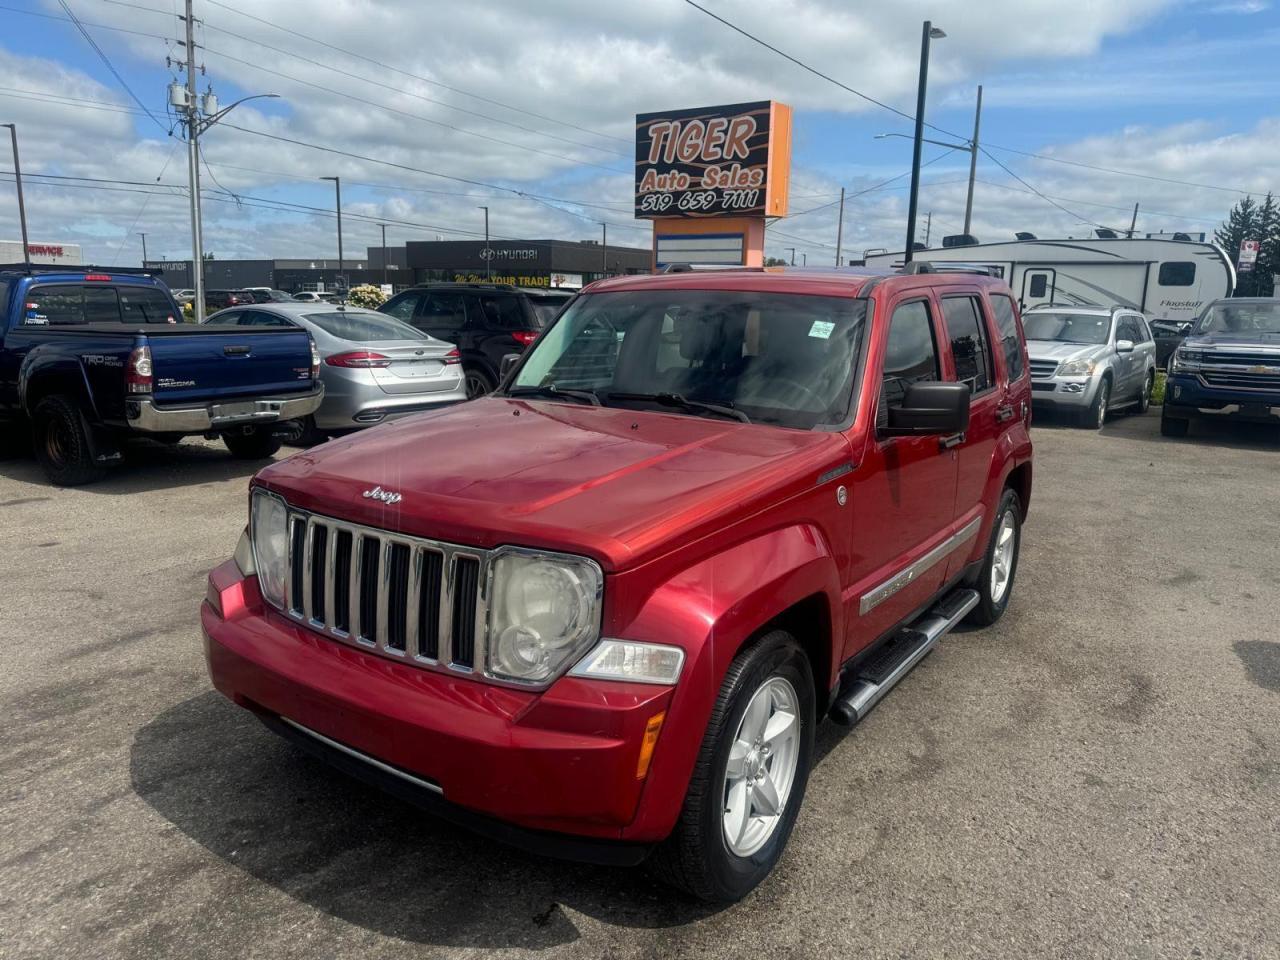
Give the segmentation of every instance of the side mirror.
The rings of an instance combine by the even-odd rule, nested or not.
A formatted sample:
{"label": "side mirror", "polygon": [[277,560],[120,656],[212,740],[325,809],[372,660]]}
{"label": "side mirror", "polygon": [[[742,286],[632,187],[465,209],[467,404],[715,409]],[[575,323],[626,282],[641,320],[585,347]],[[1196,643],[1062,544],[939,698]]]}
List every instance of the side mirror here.
{"label": "side mirror", "polygon": [[521,358],[520,354],[511,353],[503,356],[500,363],[500,377],[504,382]]}
{"label": "side mirror", "polygon": [[921,436],[936,435],[945,436],[964,432],[969,424],[971,391],[966,383],[926,381],[908,385],[901,404],[887,408],[888,426],[883,432],[890,436]]}
{"label": "side mirror", "polygon": [[1119,354],[1125,354],[1133,352],[1135,345],[1133,341],[1126,339],[1121,339],[1116,342],[1116,352]]}

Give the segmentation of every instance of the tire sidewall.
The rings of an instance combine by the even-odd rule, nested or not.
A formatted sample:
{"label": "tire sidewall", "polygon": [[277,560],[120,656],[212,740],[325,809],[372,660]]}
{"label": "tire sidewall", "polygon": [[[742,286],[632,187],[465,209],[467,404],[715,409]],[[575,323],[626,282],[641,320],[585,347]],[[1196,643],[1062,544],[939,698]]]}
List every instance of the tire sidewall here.
{"label": "tire sidewall", "polygon": [[472,365],[464,365],[464,377],[469,380],[474,379],[480,383],[484,388],[483,392],[467,398],[468,399],[477,399],[478,397],[487,395],[497,388],[494,381],[485,370],[478,366]]}
{"label": "tire sidewall", "polygon": [[[1022,518],[1020,500],[1012,489],[1006,489],[1001,497],[993,521],[988,545],[975,588],[979,595],[979,602],[972,612],[971,621],[987,626],[1000,618],[1008,608],[1015,586],[1020,557]],[[1011,571],[1004,593],[999,602],[994,601],[991,595],[991,573],[994,561],[996,542],[1003,519],[1011,510],[1014,518],[1014,551]]]}
{"label": "tire sidewall", "polygon": [[[714,751],[708,800],[704,807],[700,828],[704,833],[710,880],[724,899],[736,901],[761,882],[777,863],[789,839],[805,795],[812,759],[815,718],[814,692],[812,674],[807,658],[795,642],[784,634],[774,634],[766,637],[752,655],[748,666],[736,679],[728,695],[731,705]],[[724,839],[722,793],[731,745],[753,693],[773,676],[783,677],[791,683],[799,698],[801,731],[796,774],[782,819],[767,842],[750,857],[740,857],[729,850]]]}
{"label": "tire sidewall", "polygon": [[[37,406],[32,416],[34,454],[49,479],[56,484],[65,486],[78,485],[92,481],[100,475],[102,469],[95,463],[93,445],[87,427],[79,410],[61,397],[53,396],[42,400]],[[54,461],[47,454],[46,439],[50,430],[60,431],[66,448],[66,455],[61,462]]]}

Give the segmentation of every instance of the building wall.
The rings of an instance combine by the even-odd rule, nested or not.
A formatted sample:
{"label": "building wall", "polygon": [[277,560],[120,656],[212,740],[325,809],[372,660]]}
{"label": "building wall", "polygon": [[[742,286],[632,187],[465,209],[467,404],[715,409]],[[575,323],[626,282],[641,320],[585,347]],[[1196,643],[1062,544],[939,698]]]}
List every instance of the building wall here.
{"label": "building wall", "polygon": [[[80,245],[36,241],[32,241],[27,245],[31,255],[30,259],[32,263],[46,265],[81,265],[83,261]],[[0,263],[7,264],[24,263],[24,252],[21,240],[15,241],[0,241]]]}

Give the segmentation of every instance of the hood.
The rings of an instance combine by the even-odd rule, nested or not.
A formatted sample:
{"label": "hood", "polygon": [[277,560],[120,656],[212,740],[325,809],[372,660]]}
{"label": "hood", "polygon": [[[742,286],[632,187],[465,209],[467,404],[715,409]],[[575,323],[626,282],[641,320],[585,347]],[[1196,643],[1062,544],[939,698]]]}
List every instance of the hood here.
{"label": "hood", "polygon": [[1028,357],[1033,360],[1049,360],[1060,362],[1077,359],[1094,358],[1105,354],[1109,348],[1107,344],[1088,344],[1068,343],[1056,341],[1027,340]]}
{"label": "hood", "polygon": [[1280,333],[1264,333],[1260,332],[1248,333],[1222,331],[1195,335],[1184,338],[1183,345],[1189,349],[1219,349],[1224,350],[1237,349],[1245,351],[1280,352]]}
{"label": "hood", "polygon": [[[813,432],[654,412],[488,397],[443,410],[400,420],[309,449],[262,470],[256,481],[282,494],[293,505],[337,518],[413,535],[484,548],[513,544],[589,555],[611,570],[633,565],[706,535],[728,519],[746,516],[812,486],[820,473],[850,459],[848,443],[840,433]],[[376,486],[401,497],[390,505],[362,495]]]}

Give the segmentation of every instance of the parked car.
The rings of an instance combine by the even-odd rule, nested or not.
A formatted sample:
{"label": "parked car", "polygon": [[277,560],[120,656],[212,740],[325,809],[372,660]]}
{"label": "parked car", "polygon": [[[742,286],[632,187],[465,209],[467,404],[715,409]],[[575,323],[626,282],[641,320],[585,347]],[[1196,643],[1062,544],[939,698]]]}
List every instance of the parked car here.
{"label": "parked car", "polygon": [[[660,876],[706,900],[736,901],[762,880],[781,856],[804,797],[820,718],[855,723],[957,623],[993,624],[1010,604],[1031,483],[1030,380],[1016,305],[1004,282],[971,274],[869,275],[722,271],[608,279],[590,286],[521,359],[500,392],[426,417],[407,419],[269,466],[251,482],[250,523],[232,559],[212,570],[201,614],[209,672],[217,689],[308,750],[457,821],[526,847],[593,861],[634,864],[652,854]],[[928,708],[941,714],[966,707],[942,697]]]}
{"label": "parked car", "polygon": [[174,298],[179,305],[184,305],[193,302],[195,297],[195,291],[192,289],[184,288],[172,292]]}
{"label": "parked car", "polygon": [[575,291],[559,289],[537,288],[519,288],[529,299],[532,305],[536,316],[541,326],[547,326],[558,314],[575,297]]}
{"label": "parked car", "polygon": [[286,303],[295,302],[295,297],[283,291],[267,287],[245,288],[245,292],[251,294],[255,303]]}
{"label": "parked car", "polygon": [[218,289],[214,290],[205,289],[205,295],[206,315],[210,314],[215,311],[229,307],[254,303],[253,295],[241,290]]}
{"label": "parked car", "polygon": [[1033,396],[1036,406],[1070,413],[1081,425],[1099,430],[1113,410],[1128,408],[1144,414],[1149,407],[1156,371],[1156,346],[1143,314],[1124,307],[1053,306],[1028,309],[1023,315],[1031,367]]}
{"label": "parked car", "polygon": [[223,326],[301,328],[311,336],[321,356],[320,378],[325,388],[324,401],[304,422],[306,440],[312,443],[332,434],[362,428],[424,410],[440,408],[466,399],[459,352],[452,344],[436,340],[399,321],[373,311],[322,304],[275,303],[248,308],[234,308],[214,314],[205,323]]}
{"label": "parked car", "polygon": [[410,289],[391,298],[377,309],[410,324],[434,337],[456,344],[461,352],[468,396],[472,398],[491,392],[500,381],[502,357],[523,350],[535,340],[542,325],[527,295],[508,284],[436,283]]}
{"label": "parked car", "polygon": [[302,291],[292,294],[293,299],[298,302],[319,303],[336,303],[338,298],[336,294],[329,292]]}
{"label": "parked car", "polygon": [[1186,436],[1192,419],[1229,419],[1280,425],[1280,298],[1236,298],[1215,301],[1209,305],[1171,359],[1160,428],[1164,436]]}
{"label": "parked car", "polygon": [[1155,340],[1157,350],[1156,357],[1156,364],[1159,369],[1167,369],[1169,360],[1174,352],[1194,326],[1194,322],[1163,320],[1156,319],[1149,323]]}
{"label": "parked car", "polygon": [[58,268],[0,272],[0,419],[28,421],[31,425],[36,456],[50,481],[60,485],[84,484],[99,479],[108,467],[122,460],[121,441],[136,435],[170,442],[191,434],[222,438],[233,456],[244,459],[267,459],[281,446],[280,432],[296,432],[294,421],[312,414],[322,402],[318,354],[306,331],[265,328],[233,330],[179,324],[180,310],[166,288],[150,276],[115,270],[89,273]]}

